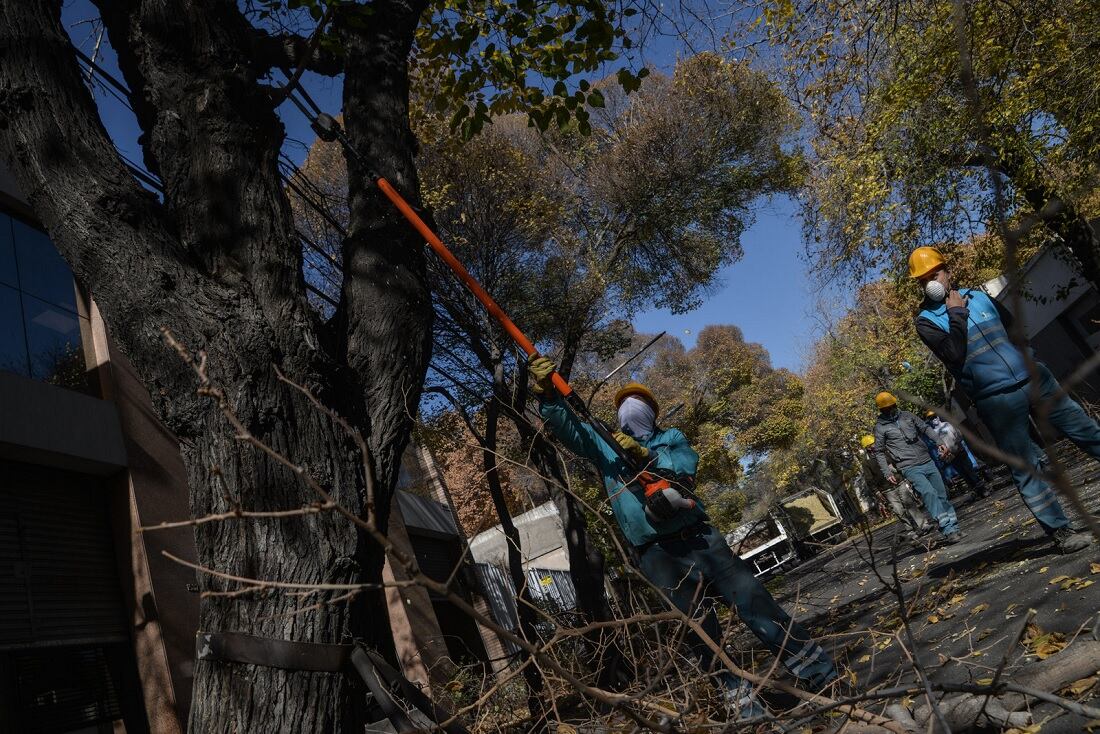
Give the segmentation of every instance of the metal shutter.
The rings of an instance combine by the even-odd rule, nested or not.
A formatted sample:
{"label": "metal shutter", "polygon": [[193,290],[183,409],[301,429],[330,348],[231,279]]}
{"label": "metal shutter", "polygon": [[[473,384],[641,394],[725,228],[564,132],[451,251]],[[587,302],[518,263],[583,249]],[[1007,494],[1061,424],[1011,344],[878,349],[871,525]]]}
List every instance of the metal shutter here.
{"label": "metal shutter", "polygon": [[67,648],[28,650],[15,654],[21,720],[20,731],[46,734],[74,731],[101,722],[109,722],[123,718],[118,696],[121,684],[117,665],[112,665],[109,652],[101,647],[79,649]]}
{"label": "metal shutter", "polygon": [[0,545],[0,647],[9,649],[81,641],[126,641],[128,637],[107,508],[108,497],[97,479],[65,472],[9,464],[0,466]]}

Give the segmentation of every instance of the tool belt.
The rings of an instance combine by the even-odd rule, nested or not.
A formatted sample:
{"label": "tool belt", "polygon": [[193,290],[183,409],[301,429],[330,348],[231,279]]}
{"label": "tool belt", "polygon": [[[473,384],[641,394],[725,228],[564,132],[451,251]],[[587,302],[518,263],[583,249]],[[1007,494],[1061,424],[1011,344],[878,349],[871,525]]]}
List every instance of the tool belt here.
{"label": "tool belt", "polygon": [[[362,681],[385,716],[400,734],[424,731],[426,722],[432,724],[427,728],[438,729],[438,723],[451,718],[450,714],[438,707],[413,684],[375,652],[361,643],[341,644],[298,642],[268,638],[237,632],[199,632],[196,636],[196,658],[201,661],[257,665],[288,670],[350,674]],[[456,721],[441,729],[448,734],[469,734],[468,730]],[[412,720],[410,713],[422,719],[419,723]],[[404,701],[399,703],[395,693]]]}

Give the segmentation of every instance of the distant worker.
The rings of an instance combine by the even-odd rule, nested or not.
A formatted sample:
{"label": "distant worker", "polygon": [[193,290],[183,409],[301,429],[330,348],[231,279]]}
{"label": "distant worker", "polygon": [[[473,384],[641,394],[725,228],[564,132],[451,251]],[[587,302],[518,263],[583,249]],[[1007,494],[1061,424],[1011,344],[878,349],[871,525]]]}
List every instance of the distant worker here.
{"label": "distant worker", "polygon": [[[922,284],[926,297],[916,317],[916,329],[923,342],[941,360],[974,403],[981,418],[991,432],[999,448],[1007,454],[1022,458],[1031,467],[1039,469],[1040,452],[1029,435],[1029,419],[1035,406],[1033,397],[1049,405],[1048,419],[1051,425],[1094,458],[1100,459],[1100,427],[1073,399],[1061,392],[1059,384],[1044,363],[1033,362],[1038,384],[1033,386],[1027,356],[1011,342],[1008,333],[1013,319],[1006,309],[979,289],[955,290],[943,256],[932,247],[916,248],[909,258],[909,274]],[[1027,507],[1061,553],[1080,551],[1093,543],[1091,537],[1072,528],[1053,489],[1037,475],[1017,466],[1010,466],[1012,477]]]}
{"label": "distant worker", "polygon": [[[895,396],[888,392],[881,392],[874,398],[880,413],[873,432],[876,447],[875,457],[882,473],[891,484],[897,485],[901,481],[898,472],[913,485],[922,498],[925,508],[937,523],[946,543],[952,545],[964,538],[958,526],[956,511],[948,498],[943,479],[921,437],[926,436],[935,443],[937,437],[925,423],[912,413],[899,410]],[[946,456],[947,448],[939,444],[935,450]]]}
{"label": "distant worker", "polygon": [[[540,412],[549,430],[571,451],[590,460],[601,474],[617,522],[638,556],[640,571],[683,612],[694,615],[706,608],[701,626],[715,642],[723,639],[716,614],[705,594],[714,593],[733,609],[753,633],[777,656],[791,673],[817,689],[837,678],[836,668],[826,651],[776,603],[747,563],[733,554],[722,533],[712,526],[702,504],[695,500],[691,507],[662,507],[652,504],[636,481],[623,484],[644,470],[674,478],[683,495],[691,497],[699,457],[680,430],[656,426],[660,406],[652,393],[641,384],[631,383],[619,390],[614,399],[621,430],[613,435],[632,463],[625,462],[592,427],[569,410],[550,380],[555,367],[549,359],[538,356],[529,366],[540,401]],[[764,715],[764,710],[755,698],[750,685],[727,672],[718,675],[728,704],[742,718]],[[713,654],[701,639],[691,634],[691,645],[705,671],[713,667]]]}
{"label": "distant worker", "polygon": [[860,461],[861,472],[868,489],[885,502],[892,512],[908,529],[907,536],[911,541],[916,542],[933,528],[934,524],[928,519],[914,493],[914,489],[908,481],[892,484],[886,480],[886,475],[880,472],[875,460],[875,438],[870,435],[864,435],[860,440],[863,455]]}
{"label": "distant worker", "polygon": [[989,490],[986,481],[979,472],[978,462],[963,439],[959,430],[930,410],[924,414],[929,426],[938,438],[936,444],[945,446],[948,452],[945,456],[938,456],[938,452],[932,454],[946,482],[952,481],[955,476],[961,476],[971,490],[975,499],[983,499],[988,496]]}

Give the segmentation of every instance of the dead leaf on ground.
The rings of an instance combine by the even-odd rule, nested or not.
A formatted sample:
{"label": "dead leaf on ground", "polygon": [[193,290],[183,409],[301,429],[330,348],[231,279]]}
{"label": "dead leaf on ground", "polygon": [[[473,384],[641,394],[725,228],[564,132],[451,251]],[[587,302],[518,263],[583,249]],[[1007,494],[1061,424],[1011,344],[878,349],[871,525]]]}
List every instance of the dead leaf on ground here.
{"label": "dead leaf on ground", "polygon": [[1060,575],[1051,580],[1049,584],[1053,585],[1058,584],[1061,590],[1069,590],[1074,591],[1084,589],[1094,584],[1094,581],[1066,575]]}
{"label": "dead leaf on ground", "polygon": [[1037,734],[1041,731],[1042,725],[1038,723],[1023,727],[1016,727],[1006,730],[1003,734]]}
{"label": "dead leaf on ground", "polygon": [[977,605],[970,610],[970,614],[979,614],[989,608],[989,603],[982,603]]}
{"label": "dead leaf on ground", "polygon": [[871,660],[871,656],[868,654],[866,654],[857,659],[857,663],[861,664],[869,662]]}
{"label": "dead leaf on ground", "polygon": [[1059,695],[1068,696],[1079,697],[1086,692],[1095,686],[1100,679],[1100,674],[1093,674],[1095,675],[1080,679],[1069,684],[1058,691]]}
{"label": "dead leaf on ground", "polygon": [[1068,644],[1063,633],[1056,632],[1044,633],[1036,623],[1029,623],[1025,634],[1024,643],[1028,650],[1040,659],[1044,659],[1064,649]]}
{"label": "dead leaf on ground", "polygon": [[1092,562],[1090,565],[1090,574],[1100,574],[1100,563],[1096,562]]}

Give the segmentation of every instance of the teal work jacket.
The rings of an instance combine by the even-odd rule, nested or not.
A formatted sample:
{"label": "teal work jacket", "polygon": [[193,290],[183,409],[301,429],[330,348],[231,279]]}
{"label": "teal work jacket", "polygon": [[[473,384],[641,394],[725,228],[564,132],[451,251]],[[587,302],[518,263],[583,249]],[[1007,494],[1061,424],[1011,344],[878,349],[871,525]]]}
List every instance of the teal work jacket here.
{"label": "teal work jacket", "polygon": [[[580,419],[566,407],[561,397],[556,395],[541,402],[540,411],[548,429],[571,451],[592,461],[601,475],[615,516],[628,542],[636,546],[645,544],[660,537],[709,520],[698,497],[693,509],[682,509],[667,521],[655,520],[646,515],[640,487],[636,482],[624,487],[624,481],[633,478],[638,471],[629,467],[597,433],[593,427]],[[676,428],[658,429],[647,439],[638,442],[650,451],[648,466],[695,477],[700,456],[692,449],[683,433]]]}

